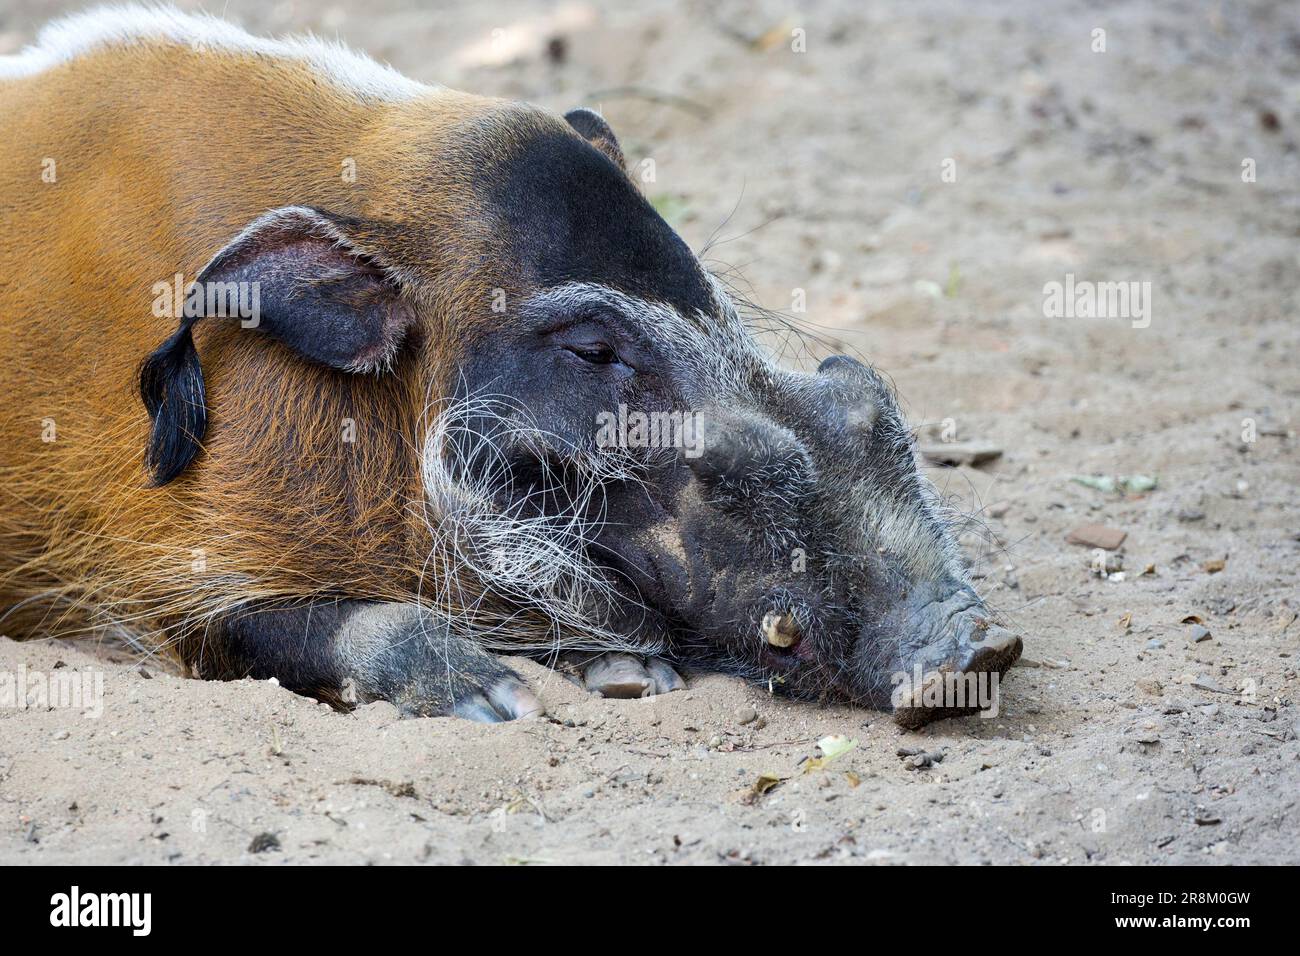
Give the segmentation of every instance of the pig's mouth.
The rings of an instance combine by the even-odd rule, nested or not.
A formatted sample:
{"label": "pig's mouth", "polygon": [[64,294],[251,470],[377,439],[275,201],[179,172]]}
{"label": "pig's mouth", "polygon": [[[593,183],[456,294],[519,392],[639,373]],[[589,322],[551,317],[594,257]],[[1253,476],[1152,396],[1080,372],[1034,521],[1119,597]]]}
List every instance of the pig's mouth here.
{"label": "pig's mouth", "polygon": [[[797,588],[770,568],[759,574],[739,559],[744,550],[725,541],[723,529],[712,523],[711,534],[683,536],[678,529],[656,539],[658,546],[635,548],[623,541],[603,555],[635,597],[660,620],[671,658],[691,668],[737,673],[786,695],[806,699],[836,699],[894,712],[898,724],[913,728],[937,719],[980,711],[996,711],[1001,677],[1021,654],[1021,639],[999,624],[971,586],[950,576],[934,583],[913,583],[905,589],[883,586],[880,575],[846,574]],[[682,542],[677,550],[661,547],[665,537]]]}
{"label": "pig's mouth", "polygon": [[[804,608],[779,607],[762,614],[757,628],[758,664],[783,689],[797,696],[831,696],[878,709],[892,709],[897,723],[910,729],[939,719],[978,712],[998,713],[1001,677],[1021,655],[1022,639],[999,624],[970,587],[948,581],[945,587],[917,587],[903,606],[865,624],[818,627]],[[841,636],[856,626],[856,636]]]}

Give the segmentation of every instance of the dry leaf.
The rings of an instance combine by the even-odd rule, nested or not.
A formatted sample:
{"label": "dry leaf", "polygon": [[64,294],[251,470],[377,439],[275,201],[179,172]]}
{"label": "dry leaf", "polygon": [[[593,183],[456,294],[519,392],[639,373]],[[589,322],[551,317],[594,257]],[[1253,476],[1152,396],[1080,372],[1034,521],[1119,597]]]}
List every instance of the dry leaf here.
{"label": "dry leaf", "polygon": [[857,745],[857,740],[849,738],[843,735],[835,734],[823,738],[817,742],[817,746],[822,752],[827,760],[832,760],[854,749]]}

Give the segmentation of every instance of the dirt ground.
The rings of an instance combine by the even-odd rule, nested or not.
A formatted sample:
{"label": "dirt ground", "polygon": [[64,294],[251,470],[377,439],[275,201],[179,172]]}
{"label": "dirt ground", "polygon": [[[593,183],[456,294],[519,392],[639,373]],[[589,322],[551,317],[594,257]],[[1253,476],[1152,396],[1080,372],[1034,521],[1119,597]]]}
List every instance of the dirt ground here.
{"label": "dirt ground", "polygon": [[[0,673],[101,670],[104,713],[0,708],[0,862],[879,863],[1300,863],[1299,511],[1296,422],[1300,336],[1300,12],[1293,3],[880,2],[555,4],[522,2],[336,5],[234,0],[216,6],[254,31],[335,34],[419,79],[552,106],[599,105],[616,130],[657,206],[713,264],[748,283],[758,304],[790,312],[801,289],[807,311],[792,314],[890,373],[923,435],[995,443],[1002,457],[982,465],[929,471],[957,508],[980,513],[962,537],[984,594],[1025,638],[1025,658],[1002,683],[1001,712],[903,733],[885,713],[787,702],[727,677],[691,674],[688,691],[636,702],[596,699],[531,661],[518,664],[548,703],[551,719],[487,726],[447,719],[403,721],[384,703],[345,716],[265,682],[214,684],[185,680],[109,647],[0,640]],[[1044,286],[1075,281],[1151,283],[1149,325],[1136,318],[1047,317]],[[1094,575],[1090,549],[1065,542],[1070,530],[1093,522],[1125,531],[1121,574]],[[0,6],[0,52],[13,52],[51,14],[76,5],[8,0]],[[1155,490],[1106,493],[1071,481],[1076,474],[1156,476]],[[856,748],[816,770],[804,762],[829,733],[856,739]],[[901,747],[943,756],[912,770]],[[762,794],[754,790],[763,774],[785,779]]]}

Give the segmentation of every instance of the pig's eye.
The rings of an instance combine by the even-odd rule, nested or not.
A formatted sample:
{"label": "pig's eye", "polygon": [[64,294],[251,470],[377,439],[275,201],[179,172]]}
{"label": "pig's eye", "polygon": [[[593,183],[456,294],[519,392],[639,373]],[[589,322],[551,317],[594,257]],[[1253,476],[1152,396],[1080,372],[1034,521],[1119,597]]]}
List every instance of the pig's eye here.
{"label": "pig's eye", "polygon": [[578,345],[567,345],[566,349],[586,362],[597,365],[605,365],[616,364],[620,362],[619,357],[612,347],[603,342],[595,342]]}

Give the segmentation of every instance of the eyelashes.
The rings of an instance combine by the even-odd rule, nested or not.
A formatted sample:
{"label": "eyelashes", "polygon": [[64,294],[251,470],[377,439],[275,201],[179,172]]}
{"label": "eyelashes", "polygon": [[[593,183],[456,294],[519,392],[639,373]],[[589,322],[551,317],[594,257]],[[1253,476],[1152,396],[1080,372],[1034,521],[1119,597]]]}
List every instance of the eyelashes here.
{"label": "eyelashes", "polygon": [[612,347],[602,341],[588,344],[566,345],[566,350],[592,365],[603,365],[622,364],[618,355]]}

